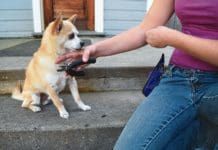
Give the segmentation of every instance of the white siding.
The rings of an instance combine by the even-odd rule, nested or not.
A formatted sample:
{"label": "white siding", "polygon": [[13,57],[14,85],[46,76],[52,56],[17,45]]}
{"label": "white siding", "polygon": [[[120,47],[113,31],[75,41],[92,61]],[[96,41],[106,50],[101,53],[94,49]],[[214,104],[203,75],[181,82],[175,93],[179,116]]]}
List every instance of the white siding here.
{"label": "white siding", "polygon": [[0,4],[0,37],[18,37],[31,36],[33,32],[33,27],[32,8],[32,0],[2,0]]}
{"label": "white siding", "polygon": [[105,0],[104,7],[104,31],[106,34],[107,35],[113,35],[117,34],[134,26],[138,24],[143,18],[146,13],[146,0]]}

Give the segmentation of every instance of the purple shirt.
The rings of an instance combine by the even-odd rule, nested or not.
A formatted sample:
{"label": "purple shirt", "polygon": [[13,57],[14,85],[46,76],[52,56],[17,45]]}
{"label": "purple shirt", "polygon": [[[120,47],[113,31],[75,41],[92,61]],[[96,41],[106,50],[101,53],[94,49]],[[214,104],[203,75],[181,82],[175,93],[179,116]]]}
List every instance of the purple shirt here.
{"label": "purple shirt", "polygon": [[[182,25],[182,31],[183,33],[202,38],[209,39],[214,39],[218,40],[218,0],[175,0],[175,12],[179,19]],[[198,69],[206,71],[218,71],[218,67],[212,65],[193,57],[189,55],[183,51],[178,49],[175,49],[171,58],[170,63],[170,64],[174,64],[181,67],[186,68]],[[207,49],[204,50],[207,51]]]}

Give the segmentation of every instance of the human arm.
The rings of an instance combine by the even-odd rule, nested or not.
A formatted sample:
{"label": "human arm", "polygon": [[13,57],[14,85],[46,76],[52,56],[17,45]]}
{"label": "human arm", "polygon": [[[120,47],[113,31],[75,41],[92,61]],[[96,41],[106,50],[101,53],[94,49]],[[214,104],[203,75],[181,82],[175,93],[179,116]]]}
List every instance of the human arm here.
{"label": "human arm", "polygon": [[[145,37],[145,32],[149,30],[158,26],[163,25],[168,21],[172,14],[174,10],[174,0],[154,0],[152,7],[146,15],[141,23],[135,27],[129,30],[111,38],[98,42],[86,47],[83,56],[83,61],[87,61],[90,55],[94,57],[106,56],[120,53],[132,50],[140,47],[146,44]],[[77,53],[70,53],[58,58],[57,62],[70,58],[76,58],[75,56],[79,54]]]}
{"label": "human arm", "polygon": [[146,33],[146,38],[149,45],[156,47],[164,47],[168,45],[179,49],[194,57],[211,64],[217,66],[218,66],[218,40],[205,39],[182,33],[182,32],[171,29],[161,26],[162,27],[158,27],[151,30]]}

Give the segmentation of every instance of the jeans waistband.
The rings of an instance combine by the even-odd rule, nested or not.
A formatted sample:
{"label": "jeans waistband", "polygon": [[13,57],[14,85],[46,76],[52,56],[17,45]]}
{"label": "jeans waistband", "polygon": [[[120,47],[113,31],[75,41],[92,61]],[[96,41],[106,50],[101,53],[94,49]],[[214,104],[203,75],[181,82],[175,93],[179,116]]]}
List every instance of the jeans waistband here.
{"label": "jeans waistband", "polygon": [[192,74],[203,75],[207,75],[211,76],[210,75],[214,76],[218,76],[218,72],[216,71],[203,71],[198,69],[194,69],[184,68],[177,66],[173,64],[170,64],[168,67],[168,68],[171,72],[175,72],[177,71],[183,74],[187,74],[188,75]]}

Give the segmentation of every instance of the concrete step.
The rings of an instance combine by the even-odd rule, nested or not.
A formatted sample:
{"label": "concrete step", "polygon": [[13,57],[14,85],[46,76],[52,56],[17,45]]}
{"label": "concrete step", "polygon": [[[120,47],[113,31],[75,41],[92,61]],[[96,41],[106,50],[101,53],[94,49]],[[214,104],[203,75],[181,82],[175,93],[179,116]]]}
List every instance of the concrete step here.
{"label": "concrete step", "polygon": [[[162,53],[161,51],[158,51],[150,47],[142,48],[137,51],[134,51],[113,56],[102,58],[98,58],[97,63],[92,65],[86,69],[86,76],[78,78],[80,92],[110,91],[129,90],[137,90],[141,89],[144,84],[149,72],[153,66],[157,63]],[[22,57],[1,57],[0,70],[0,94],[10,94],[16,83],[18,79],[23,81],[25,69],[27,65],[31,58],[32,57]],[[166,63],[167,65],[171,54],[172,48],[168,47],[169,48],[162,49],[166,56]],[[151,55],[147,55],[148,52]]]}
{"label": "concrete step", "polygon": [[[0,149],[2,150],[6,149],[15,150],[19,149],[26,150],[45,150],[49,149],[58,150],[66,150],[70,149],[74,150],[111,150],[113,147],[125,124],[137,106],[144,98],[140,91],[134,91],[105,92],[81,93],[81,96],[84,102],[92,107],[91,111],[84,112],[78,109],[71,96],[67,93],[59,96],[64,99],[64,104],[70,115],[68,120],[60,118],[56,109],[53,104],[42,107],[42,111],[38,113],[35,113],[27,109],[21,108],[21,102],[12,99],[7,95],[0,96]],[[204,122],[205,132],[198,136],[199,141],[195,147],[212,150],[216,143],[218,143],[218,126],[205,121]]]}
{"label": "concrete step", "polygon": [[106,92],[82,93],[81,96],[85,103],[91,106],[93,110],[86,112],[84,112],[78,109],[70,94],[60,95],[64,100],[65,105],[70,114],[70,116],[68,120],[60,118],[53,104],[42,107],[42,111],[38,113],[34,113],[29,110],[20,108],[21,102],[12,99],[8,96],[0,96],[0,145],[0,149],[6,149],[15,150],[19,149],[36,150],[45,150],[50,149],[57,150],[65,150],[69,149],[76,150],[111,150],[124,125],[136,107],[144,97],[141,93],[141,91],[122,91],[118,92]]}
{"label": "concrete step", "polygon": [[[143,66],[135,67],[121,67],[123,66],[114,67],[116,66],[104,67],[93,66],[95,65],[91,66],[84,70],[86,75],[82,77],[77,77],[78,84],[79,86],[79,90],[82,92],[87,92],[108,91],[130,90],[137,90],[142,89],[143,86],[149,73],[152,68],[153,67],[148,66],[142,67]],[[25,77],[25,68],[21,66],[22,67],[5,69],[1,68],[0,71],[0,94],[10,94],[13,89],[15,86],[18,80],[22,80],[23,81]],[[30,58],[23,57],[21,58],[15,58],[17,59],[15,60],[19,62],[19,64],[25,64],[25,66]],[[7,61],[11,59],[11,62],[16,59],[12,58],[7,58]],[[65,91],[68,92],[68,87],[66,87]]]}
{"label": "concrete step", "polygon": [[[86,69],[86,76],[78,78],[80,92],[109,91],[130,90],[134,90],[141,89],[151,68],[157,63],[162,53],[165,53],[166,59],[166,63],[167,65],[172,52],[173,47],[167,47],[160,50],[148,46],[130,52],[124,53],[118,55],[102,58],[98,58],[97,63],[91,66]],[[15,85],[18,80],[24,80],[24,75],[25,69],[27,65],[31,58],[33,52],[39,47],[40,41],[39,39],[2,39],[0,42],[0,57],[1,61],[0,66],[0,94],[10,94]],[[87,37],[87,36],[82,39],[87,41],[86,44],[94,43],[102,40],[106,38],[102,38]]]}

